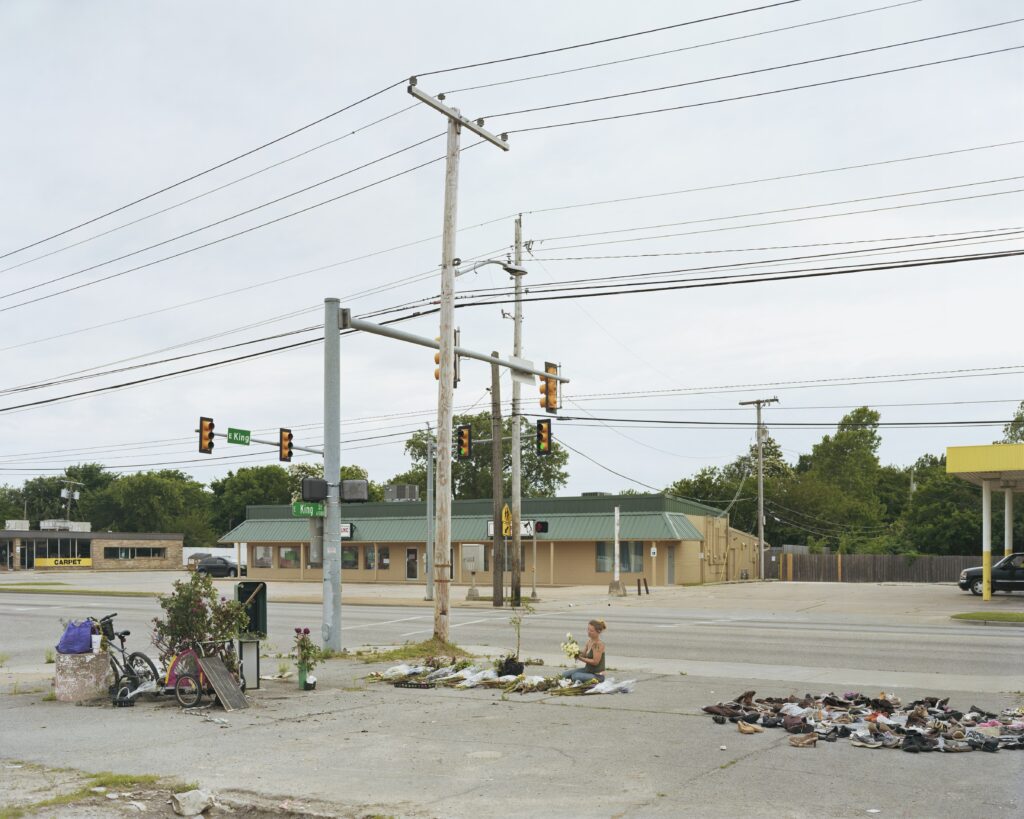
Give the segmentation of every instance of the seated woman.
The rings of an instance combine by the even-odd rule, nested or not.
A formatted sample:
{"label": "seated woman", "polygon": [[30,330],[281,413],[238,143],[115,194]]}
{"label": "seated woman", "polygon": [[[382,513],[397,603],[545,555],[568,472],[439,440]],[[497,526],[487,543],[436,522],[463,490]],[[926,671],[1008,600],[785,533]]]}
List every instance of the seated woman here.
{"label": "seated woman", "polygon": [[604,682],[604,671],[606,666],[605,647],[599,636],[607,628],[604,619],[594,619],[589,621],[587,628],[588,640],[577,659],[584,663],[584,668],[564,671],[561,676],[576,682],[585,682],[593,680]]}

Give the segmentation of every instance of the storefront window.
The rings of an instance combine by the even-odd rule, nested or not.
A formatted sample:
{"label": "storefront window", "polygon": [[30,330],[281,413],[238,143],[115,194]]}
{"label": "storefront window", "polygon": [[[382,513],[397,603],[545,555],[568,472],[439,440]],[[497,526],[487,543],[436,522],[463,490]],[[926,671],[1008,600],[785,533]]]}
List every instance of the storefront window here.
{"label": "storefront window", "polygon": [[601,573],[612,572],[612,565],[613,547],[611,543],[598,541],[595,545],[596,553],[596,572]]}
{"label": "storefront window", "polygon": [[[620,541],[619,548],[619,568],[621,572],[636,573],[643,573],[643,543],[639,541]],[[596,572],[611,572],[613,568],[614,552],[614,544],[610,542],[597,542],[595,546],[596,554]]]}
{"label": "storefront window", "polygon": [[293,546],[280,547],[279,560],[279,568],[286,569],[296,569],[300,568],[300,548]]}
{"label": "storefront window", "polygon": [[272,547],[266,546],[256,546],[254,549],[254,559],[253,564],[255,568],[272,568]]}
{"label": "storefront window", "polygon": [[367,570],[375,569],[375,547],[373,544],[369,544],[364,547],[364,565]]}
{"label": "storefront window", "polygon": [[342,546],[342,569],[350,569],[348,570],[358,569],[358,548],[354,546]]}
{"label": "storefront window", "polygon": [[378,557],[379,569],[390,569],[390,550],[388,546],[380,546],[378,550]]}

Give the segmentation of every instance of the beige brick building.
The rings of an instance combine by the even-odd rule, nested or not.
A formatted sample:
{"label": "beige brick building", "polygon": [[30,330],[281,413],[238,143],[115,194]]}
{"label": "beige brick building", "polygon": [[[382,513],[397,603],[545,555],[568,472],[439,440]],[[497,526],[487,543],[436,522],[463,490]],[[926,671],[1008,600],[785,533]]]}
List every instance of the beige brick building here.
{"label": "beige brick building", "polygon": [[0,571],[15,571],[28,569],[49,570],[180,570],[183,566],[182,550],[184,535],[177,533],[128,533],[54,530],[0,529]]}

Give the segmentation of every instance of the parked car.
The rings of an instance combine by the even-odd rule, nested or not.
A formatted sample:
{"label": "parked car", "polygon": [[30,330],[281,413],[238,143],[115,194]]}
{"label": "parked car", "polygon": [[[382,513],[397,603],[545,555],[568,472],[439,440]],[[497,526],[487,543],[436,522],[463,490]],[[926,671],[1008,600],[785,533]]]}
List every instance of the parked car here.
{"label": "parked car", "polygon": [[[1015,553],[1005,557],[992,565],[991,574],[991,587],[993,591],[1024,591],[1024,553]],[[976,595],[983,595],[983,568],[979,566],[966,569],[961,572],[958,584],[962,590],[971,592]]]}
{"label": "parked car", "polygon": [[246,575],[246,566],[239,568],[238,564],[228,558],[217,556],[211,556],[201,560],[196,567],[196,572],[208,574],[213,577],[236,577]]}

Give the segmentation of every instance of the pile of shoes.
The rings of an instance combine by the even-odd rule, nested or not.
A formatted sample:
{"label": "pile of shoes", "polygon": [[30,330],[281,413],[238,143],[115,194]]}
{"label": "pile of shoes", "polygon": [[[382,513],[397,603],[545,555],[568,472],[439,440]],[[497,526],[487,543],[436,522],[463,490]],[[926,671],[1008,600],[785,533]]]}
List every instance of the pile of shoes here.
{"label": "pile of shoes", "polygon": [[757,698],[751,689],[730,702],[720,702],[703,708],[717,724],[736,723],[738,732],[746,734],[762,733],[765,728],[781,728],[790,734],[789,743],[798,748],[816,747],[817,741],[832,742],[847,738],[851,745],[870,749],[887,748],[913,753],[937,751],[949,753],[974,751],[1024,750],[1024,708],[1007,709],[1000,715],[973,705],[965,712],[948,706],[948,698],[924,697],[904,706],[897,696],[884,693],[871,697],[854,692],[815,695]]}

